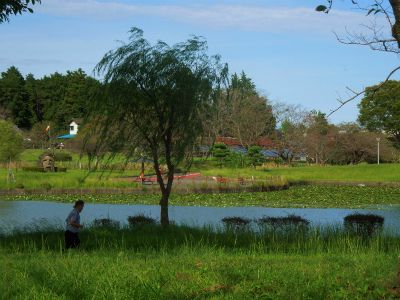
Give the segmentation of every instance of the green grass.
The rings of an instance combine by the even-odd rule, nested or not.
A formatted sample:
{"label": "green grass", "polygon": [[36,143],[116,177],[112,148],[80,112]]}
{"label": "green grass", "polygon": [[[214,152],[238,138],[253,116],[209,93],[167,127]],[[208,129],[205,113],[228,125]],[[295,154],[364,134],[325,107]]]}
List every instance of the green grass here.
{"label": "green grass", "polygon": [[250,178],[254,175],[257,179],[279,175],[286,181],[319,180],[346,181],[355,181],[396,182],[400,182],[400,164],[386,164],[335,166],[327,166],[323,167],[319,166],[309,166],[305,165],[302,167],[276,167],[273,163],[268,167],[262,168],[260,167],[255,170],[251,168],[238,169],[222,168],[198,168],[202,175],[211,176],[221,175],[223,177],[237,178],[239,174],[240,177]]}
{"label": "green grass", "polygon": [[[67,172],[54,172],[56,173],[48,172],[44,173],[26,172],[19,170],[13,174],[17,183],[23,183],[24,188],[41,188],[41,182],[49,182],[52,188],[98,188],[107,187],[112,188],[119,187],[123,188],[125,187],[133,187],[132,181],[115,180],[116,177],[121,176],[136,176],[140,173],[137,171],[113,171],[112,173],[100,171],[92,172],[88,172],[84,170],[67,170]],[[13,188],[15,184],[7,184],[6,180],[0,180],[0,188]],[[0,169],[0,178],[6,179],[8,171],[4,169]]]}
{"label": "green grass", "polygon": [[[400,182],[400,164],[381,164],[379,165],[339,166],[283,168],[253,170],[252,168],[240,169],[199,169],[194,168],[193,171],[200,171],[201,175],[206,176],[215,176],[220,175],[224,177],[236,178],[238,176],[248,178],[254,177],[259,180],[267,178],[269,180],[274,176],[281,176],[282,181],[322,180],[343,181],[364,181],[387,182]],[[13,173],[17,182],[21,183],[27,188],[40,188],[40,182],[43,181],[49,182],[55,188],[97,187],[127,187],[132,186],[132,182],[116,181],[113,178],[120,176],[139,176],[140,170],[125,171],[115,170],[112,172],[106,171],[88,172],[85,170],[72,170],[68,169],[66,173],[39,173],[25,172],[20,169]],[[8,169],[0,169],[0,178],[5,179],[0,181],[0,188],[4,188],[13,187],[13,185],[7,185],[6,181]],[[151,170],[145,172],[151,172]]]}
{"label": "green grass", "polygon": [[[259,167],[255,170],[251,167],[239,169],[224,167],[221,169],[212,165],[210,161],[202,162],[195,160],[190,171],[199,172],[204,176],[219,176],[233,178],[239,177],[249,178],[253,177],[258,180],[270,179],[279,175],[284,182],[294,181],[311,180],[352,181],[400,182],[400,164],[384,164],[345,166],[312,166],[304,164],[297,164],[293,167],[289,167],[285,165],[277,165],[273,163],[268,164],[263,167]],[[100,167],[104,172],[100,171],[88,173],[86,169],[87,167],[87,156],[82,157],[83,169],[79,171],[78,162],[78,154],[69,151],[73,158],[73,162],[56,162],[56,166],[68,168],[66,173],[47,173],[43,174],[37,173],[30,173],[21,171],[20,167],[24,165],[36,165],[39,155],[45,150],[25,150],[18,165],[20,169],[14,173],[16,181],[21,183],[27,188],[40,188],[40,182],[43,181],[49,182],[54,188],[99,187],[126,187],[131,186],[131,183],[121,181],[117,182],[111,178],[119,176],[138,176],[141,172],[141,164],[131,164],[128,166],[124,166],[124,157],[121,155],[117,156],[110,164],[100,163]],[[0,179],[4,177],[4,180],[0,180],[0,188],[13,188],[13,185],[7,185],[6,180],[8,171],[4,164],[4,169],[0,169]],[[146,172],[154,173],[150,163],[146,167]],[[105,169],[115,168],[112,174]]]}
{"label": "green grass", "polygon": [[[280,207],[309,208],[370,208],[379,205],[391,205],[398,206],[400,203],[400,188],[389,187],[345,186],[294,186],[287,190],[271,192],[242,193],[234,194],[171,194],[169,200],[169,205],[190,206],[241,207],[251,206],[260,207]],[[40,201],[48,201],[66,203],[73,203],[78,200],[83,200],[87,203],[122,204],[159,205],[160,194],[133,194],[131,195],[37,195],[15,196],[3,197],[7,200]]]}
{"label": "green grass", "polygon": [[259,233],[249,230],[235,232],[213,227],[194,228],[183,226],[171,226],[167,229],[157,225],[138,228],[86,228],[79,234],[83,243],[81,250],[62,251],[63,230],[49,228],[32,232],[15,232],[10,236],[0,236],[0,269],[0,299],[392,299],[396,297],[395,290],[400,239],[389,233],[376,236],[370,239],[362,239],[348,235],[338,227],[313,228],[299,232],[295,231],[275,232],[267,228]]}

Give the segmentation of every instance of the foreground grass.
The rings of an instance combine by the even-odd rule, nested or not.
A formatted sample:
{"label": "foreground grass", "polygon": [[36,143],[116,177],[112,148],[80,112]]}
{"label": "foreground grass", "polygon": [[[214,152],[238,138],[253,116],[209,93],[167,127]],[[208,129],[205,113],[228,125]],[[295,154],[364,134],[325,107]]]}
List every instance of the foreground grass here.
{"label": "foreground grass", "polygon": [[0,236],[0,251],[2,258],[0,262],[0,299],[392,299],[396,297],[396,285],[397,263],[400,242],[399,238],[389,234],[379,235],[369,239],[350,236],[335,226],[298,231],[289,230],[282,232],[265,229],[258,233],[250,230],[232,231],[212,227],[194,228],[183,226],[171,226],[167,229],[157,225],[148,227],[126,228],[87,228],[80,233],[83,244],[80,250],[62,251],[63,231],[54,229],[30,232],[15,232],[10,236]]}
{"label": "foreground grass", "polygon": [[[293,186],[287,190],[271,192],[245,193],[233,194],[170,194],[169,205],[192,206],[239,207],[253,206],[260,207],[284,207],[307,208],[369,208],[378,205],[400,205],[400,188],[386,187],[346,186]],[[131,195],[37,195],[13,196],[4,197],[5,200],[40,201],[47,201],[65,203],[73,203],[78,200],[82,200],[88,203],[117,204],[126,204],[159,205],[160,194],[133,194]]]}

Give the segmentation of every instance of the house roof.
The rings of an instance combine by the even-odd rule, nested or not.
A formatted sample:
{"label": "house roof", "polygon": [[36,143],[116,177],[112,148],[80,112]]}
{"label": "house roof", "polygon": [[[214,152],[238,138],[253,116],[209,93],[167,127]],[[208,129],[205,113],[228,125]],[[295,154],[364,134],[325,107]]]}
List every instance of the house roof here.
{"label": "house roof", "polygon": [[58,139],[69,139],[74,137],[75,136],[77,135],[73,134],[69,134],[67,135],[66,135],[58,137]]}
{"label": "house roof", "polygon": [[73,121],[74,122],[79,125],[83,122],[83,119],[81,118],[72,118],[69,122],[70,125]]}

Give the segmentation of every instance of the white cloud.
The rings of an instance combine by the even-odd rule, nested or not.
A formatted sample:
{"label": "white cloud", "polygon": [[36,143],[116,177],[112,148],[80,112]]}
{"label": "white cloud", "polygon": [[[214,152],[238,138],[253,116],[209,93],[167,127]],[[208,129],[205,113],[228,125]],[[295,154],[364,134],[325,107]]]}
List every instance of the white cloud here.
{"label": "white cloud", "polygon": [[298,33],[331,35],[333,29],[339,33],[343,33],[345,25],[351,32],[359,24],[366,21],[364,14],[346,11],[333,11],[328,15],[316,12],[312,8],[270,7],[264,6],[224,5],[220,4],[212,5],[201,5],[203,4],[181,6],[171,5],[129,5],[116,2],[101,2],[90,0],[49,0],[34,8],[37,13],[66,17],[71,17],[115,21],[131,19],[137,17],[152,17],[187,24],[199,26],[214,30],[233,30],[278,33]]}

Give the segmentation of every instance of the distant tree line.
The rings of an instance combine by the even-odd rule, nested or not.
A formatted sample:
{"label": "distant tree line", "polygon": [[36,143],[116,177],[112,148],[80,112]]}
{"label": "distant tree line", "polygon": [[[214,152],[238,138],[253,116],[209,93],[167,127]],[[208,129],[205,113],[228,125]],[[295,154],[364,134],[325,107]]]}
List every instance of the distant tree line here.
{"label": "distant tree line", "polygon": [[[223,138],[229,138],[232,142],[229,146],[241,146],[247,151],[254,146],[258,146],[265,150],[270,150],[280,161],[290,164],[296,156],[307,157],[307,161],[319,164],[357,164],[363,162],[373,163],[377,161],[377,143],[379,138],[381,162],[399,162],[399,127],[400,83],[392,80],[371,99],[368,91],[359,105],[360,111],[358,122],[335,125],[330,124],[325,114],[318,111],[308,111],[300,105],[294,105],[270,101],[267,96],[258,91],[253,81],[242,71],[240,75],[235,73],[227,77],[225,84],[201,105],[200,113],[202,124],[202,131],[197,138],[197,146],[193,150],[196,154],[202,145],[209,145],[210,150]],[[68,133],[68,121],[72,118],[85,118],[89,111],[91,102],[101,93],[102,83],[86,74],[80,69],[62,74],[57,72],[36,80],[31,73],[24,78],[17,68],[13,66],[0,75],[0,119],[6,119],[18,126],[34,147],[48,147],[50,137],[54,140],[58,136]],[[95,142],[101,132],[101,127],[85,122],[75,140],[70,142],[70,147],[97,159],[103,153],[110,150],[111,145],[96,146]],[[51,134],[46,129],[50,124]]]}
{"label": "distant tree line", "polygon": [[0,83],[0,117],[4,119],[9,119],[22,130],[28,131],[43,123],[47,124],[51,121],[54,132],[62,133],[68,130],[68,121],[72,118],[83,118],[86,114],[88,109],[88,105],[95,94],[100,85],[99,81],[87,75],[80,69],[73,71],[67,71],[65,75],[57,72],[39,79],[35,79],[33,74],[29,74],[24,78],[20,72],[16,67],[12,66],[5,72],[1,72]]}

